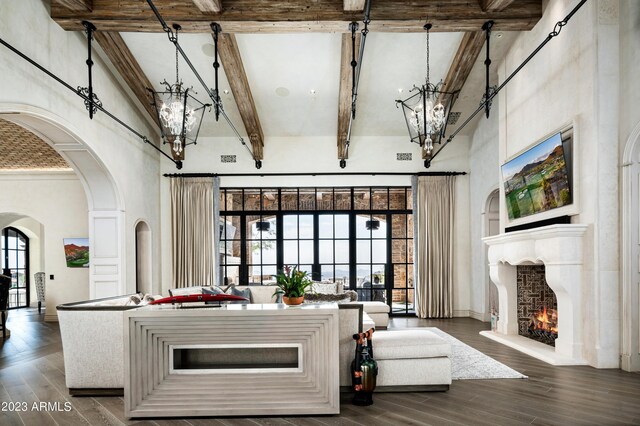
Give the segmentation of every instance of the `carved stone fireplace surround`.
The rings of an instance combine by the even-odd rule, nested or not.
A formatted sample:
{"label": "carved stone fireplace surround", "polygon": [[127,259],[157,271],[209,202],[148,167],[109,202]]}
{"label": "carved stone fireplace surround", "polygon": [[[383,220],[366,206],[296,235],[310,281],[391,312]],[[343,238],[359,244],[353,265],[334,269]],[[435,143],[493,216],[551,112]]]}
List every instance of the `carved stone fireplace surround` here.
{"label": "carved stone fireplace surround", "polygon": [[[588,225],[572,224],[548,226],[534,229],[501,234],[482,239],[489,246],[488,255],[491,279],[498,288],[500,314],[496,332],[482,331],[483,335],[554,365],[576,365],[587,364],[583,355],[583,313],[582,308],[586,297],[582,280],[583,266],[583,237]],[[546,281],[555,294],[558,302],[558,336],[554,348],[518,334],[516,265],[544,264]]]}

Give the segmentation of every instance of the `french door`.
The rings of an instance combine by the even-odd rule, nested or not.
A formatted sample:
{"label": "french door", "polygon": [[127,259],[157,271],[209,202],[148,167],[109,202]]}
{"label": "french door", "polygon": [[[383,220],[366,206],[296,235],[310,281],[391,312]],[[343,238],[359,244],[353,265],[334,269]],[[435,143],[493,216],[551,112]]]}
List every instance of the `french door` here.
{"label": "french door", "polygon": [[9,308],[13,309],[29,307],[29,240],[27,236],[19,230],[11,227],[7,227],[2,230],[1,241],[0,245],[2,253],[2,269],[4,274],[10,274],[11,278],[11,288],[9,294]]}

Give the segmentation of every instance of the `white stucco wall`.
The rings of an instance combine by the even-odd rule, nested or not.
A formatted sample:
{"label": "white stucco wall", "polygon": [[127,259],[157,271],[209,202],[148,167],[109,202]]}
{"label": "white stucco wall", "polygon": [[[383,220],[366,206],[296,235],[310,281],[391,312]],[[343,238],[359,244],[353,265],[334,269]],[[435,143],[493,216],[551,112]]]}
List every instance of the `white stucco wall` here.
{"label": "white stucco wall", "polygon": [[[335,137],[280,138],[268,137],[265,141],[263,167],[257,171],[249,154],[236,138],[201,138],[197,145],[187,147],[183,173],[254,173],[367,172],[416,172],[425,171],[418,146],[409,142],[407,137],[353,137],[346,169],[339,169]],[[468,316],[470,299],[469,192],[469,176],[458,176],[456,183],[455,246],[454,299],[454,310],[456,316]],[[339,186],[411,185],[410,176],[334,176],[254,177],[221,177],[221,187]],[[468,150],[469,138],[460,135],[434,161],[429,171],[468,171]],[[171,259],[171,235],[169,179],[163,178],[161,183],[162,205],[162,258]],[[171,285],[171,263],[163,262],[162,287],[165,293]],[[221,163],[221,154],[237,154],[237,164]],[[412,161],[396,161],[397,152],[412,152]],[[162,162],[163,173],[176,173],[175,167]]]}
{"label": "white stucco wall", "polygon": [[621,155],[628,139],[633,129],[640,121],[640,80],[637,75],[640,68],[640,2],[633,0],[621,0],[620,5],[620,92],[620,129],[619,137],[621,142],[619,146]]}
{"label": "white stucco wall", "polygon": [[[575,124],[574,151],[577,176],[574,185],[579,212],[571,221],[589,225],[585,247],[585,266],[582,276],[587,295],[582,306],[586,318],[584,355],[592,365],[600,367],[617,367],[619,363],[619,341],[618,234],[618,83],[620,75],[618,47],[618,3],[598,0],[586,3],[574,16],[558,37],[553,39],[511,82],[499,95],[500,108],[499,131],[499,164],[503,163],[547,135],[570,123]],[[553,29],[555,23],[565,17],[576,4],[572,1],[557,0],[545,3],[544,16],[532,31],[520,34],[499,67],[500,81],[504,80]],[[502,205],[501,229],[507,225],[506,210]],[[504,190],[501,186],[501,199],[504,200]]]}
{"label": "white stucco wall", "polygon": [[488,260],[486,256],[487,249],[482,241],[485,224],[485,207],[489,195],[500,186],[500,176],[498,154],[498,120],[500,104],[494,101],[489,119],[481,117],[473,134],[469,154],[470,184],[470,202],[471,286],[470,290],[471,298],[470,305],[471,313],[474,318],[486,320],[488,313],[488,302],[486,298],[486,284],[494,285],[486,282]]}
{"label": "white stucco wall", "polygon": [[[43,109],[50,115],[57,116],[65,128],[75,134],[102,163],[111,175],[120,200],[119,212],[113,213],[121,220],[119,233],[123,239],[116,242],[123,250],[122,261],[118,266],[122,275],[120,286],[127,292],[135,288],[135,222],[142,218],[150,225],[154,238],[160,234],[159,190],[159,158],[158,153],[100,112],[91,121],[81,99],[4,47],[0,47],[0,108],[14,103],[29,108]],[[86,56],[86,37],[82,33],[66,32],[50,19],[47,2],[31,0],[4,2],[0,7],[0,36],[8,42],[75,87],[87,85]],[[154,130],[112,75],[104,61],[94,54],[93,80],[94,90],[108,110],[157,142],[158,138]],[[159,246],[156,242],[154,249],[154,280],[159,281],[160,265]],[[93,172],[89,169],[80,171],[90,178]]]}
{"label": "white stucco wall", "polygon": [[[89,299],[89,289],[88,285],[89,273],[88,268],[67,268],[63,245],[63,238],[86,238],[88,234],[87,201],[84,190],[78,178],[73,174],[58,174],[54,175],[40,174],[0,174],[0,204],[2,212],[17,213],[28,217],[9,224],[23,230],[27,228],[33,230],[38,223],[42,225],[38,243],[30,246],[31,262],[31,295],[32,307],[36,299],[33,287],[33,274],[40,271],[32,269],[38,264],[46,274],[46,311],[45,320],[53,320],[57,319],[55,306],[62,303]],[[49,279],[49,275],[54,275],[54,280]]]}

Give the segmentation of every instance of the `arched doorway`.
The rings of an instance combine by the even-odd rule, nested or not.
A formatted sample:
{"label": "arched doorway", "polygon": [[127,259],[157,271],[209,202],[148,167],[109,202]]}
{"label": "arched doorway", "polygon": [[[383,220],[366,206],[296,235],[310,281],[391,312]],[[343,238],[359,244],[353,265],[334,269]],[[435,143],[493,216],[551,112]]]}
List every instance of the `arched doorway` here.
{"label": "arched doorway", "polygon": [[621,193],[622,207],[622,294],[622,345],[621,368],[628,371],[640,371],[640,328],[639,299],[640,267],[639,263],[640,251],[640,193],[640,123],[638,123],[631,134],[625,146],[622,166],[622,189]]}
{"label": "arched doorway", "polygon": [[16,309],[29,307],[30,301],[29,239],[27,235],[22,232],[18,229],[13,227],[7,227],[1,230],[0,235],[1,241],[0,246],[1,250],[2,274],[11,277],[12,284],[9,293],[9,309]]}
{"label": "arched doorway", "polygon": [[[500,233],[499,189],[494,189],[489,195],[485,204],[483,228],[483,237],[487,237],[496,235]],[[492,313],[499,314],[498,292],[489,275],[488,254],[488,247],[484,247],[484,270],[485,310],[490,316]]]}
{"label": "arched doorway", "polygon": [[135,231],[136,255],[136,292],[139,293],[150,294],[154,293],[152,281],[152,253],[151,230],[147,223],[141,220],[136,224]]}
{"label": "arched doorway", "polygon": [[87,143],[82,140],[73,129],[73,125],[62,118],[44,109],[22,104],[0,104],[0,117],[19,125],[34,133],[58,152],[68,163],[77,175],[84,188],[87,199],[88,209],[90,252],[89,293],[91,299],[127,293],[125,282],[124,207],[121,195],[110,172]]}

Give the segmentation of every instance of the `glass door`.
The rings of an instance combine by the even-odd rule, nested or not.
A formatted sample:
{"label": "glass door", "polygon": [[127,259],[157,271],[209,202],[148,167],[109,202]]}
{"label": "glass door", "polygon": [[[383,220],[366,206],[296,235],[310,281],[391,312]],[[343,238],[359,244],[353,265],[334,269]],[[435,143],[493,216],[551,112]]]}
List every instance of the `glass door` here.
{"label": "glass door", "polygon": [[12,283],[9,295],[9,309],[29,307],[29,271],[28,264],[29,260],[28,251],[28,237],[16,228],[8,227],[2,231],[1,245],[2,253],[2,265],[3,273],[10,274]]}

